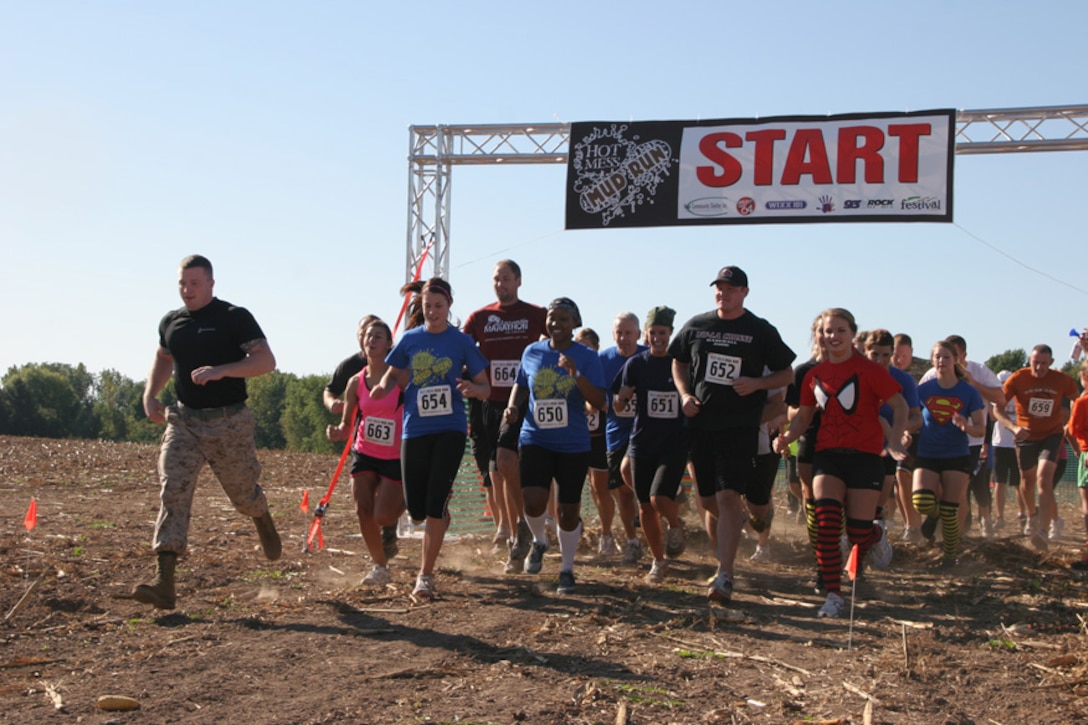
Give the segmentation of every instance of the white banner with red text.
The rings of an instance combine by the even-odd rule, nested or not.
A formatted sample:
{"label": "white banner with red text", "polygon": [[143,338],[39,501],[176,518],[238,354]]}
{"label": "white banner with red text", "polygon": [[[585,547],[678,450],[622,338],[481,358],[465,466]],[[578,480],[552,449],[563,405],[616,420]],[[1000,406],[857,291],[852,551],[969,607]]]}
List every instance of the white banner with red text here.
{"label": "white banner with red text", "polygon": [[580,122],[571,124],[567,180],[566,229],[753,223],[830,222],[951,222],[955,125],[954,109],[911,112],[689,121],[619,122]]}

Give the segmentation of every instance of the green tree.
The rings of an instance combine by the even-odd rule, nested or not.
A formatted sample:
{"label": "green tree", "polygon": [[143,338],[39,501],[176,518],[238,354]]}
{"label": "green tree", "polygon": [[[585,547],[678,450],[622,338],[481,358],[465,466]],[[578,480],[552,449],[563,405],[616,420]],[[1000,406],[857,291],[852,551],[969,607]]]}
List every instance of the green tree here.
{"label": "green tree", "polygon": [[1010,349],[989,358],[985,363],[988,368],[996,374],[1004,370],[1013,372],[1027,366],[1027,355],[1024,349],[1018,348],[1016,349]]}
{"label": "green tree", "polygon": [[287,447],[282,418],[284,412],[288,387],[298,382],[297,376],[276,371],[247,380],[248,404],[254,415],[256,424],[255,437],[257,448],[282,449]]}
{"label": "green tree", "polygon": [[290,450],[317,452],[338,452],[343,444],[339,442],[334,443],[327,440],[325,433],[326,426],[335,421],[335,417],[326,410],[322,402],[322,392],[327,381],[325,376],[311,375],[293,380],[287,386],[281,421],[286,447]]}
{"label": "green tree", "polygon": [[20,367],[10,368],[3,378],[0,394],[3,398],[6,412],[6,429],[2,432],[19,435],[59,438],[79,437],[93,416],[84,410],[84,395],[74,387],[73,377],[55,369],[55,365],[30,364]]}
{"label": "green tree", "polygon": [[[108,368],[95,376],[93,410],[99,424],[99,438],[107,440],[141,442],[155,442],[161,437],[162,427],[147,420],[142,401],[144,382],[136,382],[114,370]],[[161,397],[169,403],[174,401],[172,379]]]}

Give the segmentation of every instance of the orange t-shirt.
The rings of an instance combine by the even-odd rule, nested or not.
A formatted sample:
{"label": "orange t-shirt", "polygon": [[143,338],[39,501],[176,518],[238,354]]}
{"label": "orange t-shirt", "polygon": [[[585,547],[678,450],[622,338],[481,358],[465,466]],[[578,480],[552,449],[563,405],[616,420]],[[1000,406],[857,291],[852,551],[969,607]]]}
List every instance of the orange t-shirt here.
{"label": "orange t-shirt", "polygon": [[1005,382],[1003,388],[1006,398],[1015,398],[1018,425],[1028,430],[1028,440],[1040,440],[1062,431],[1065,415],[1062,405],[1064,397],[1074,401],[1078,396],[1078,387],[1073,378],[1059,371],[1050,369],[1043,378],[1033,378],[1030,368],[1024,368],[1012,374]]}
{"label": "orange t-shirt", "polygon": [[1088,389],[1085,393],[1074,402],[1069,422],[1067,426],[1067,430],[1070,437],[1074,439],[1082,452],[1088,451]]}

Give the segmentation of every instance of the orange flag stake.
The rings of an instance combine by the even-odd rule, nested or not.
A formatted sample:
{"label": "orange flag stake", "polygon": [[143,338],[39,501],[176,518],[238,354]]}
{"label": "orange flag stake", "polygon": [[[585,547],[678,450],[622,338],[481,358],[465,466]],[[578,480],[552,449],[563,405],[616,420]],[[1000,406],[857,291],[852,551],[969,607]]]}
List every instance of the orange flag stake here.
{"label": "orange flag stake", "polygon": [[851,581],[856,581],[857,577],[858,561],[858,546],[856,543],[852,548],[846,564],[846,570]]}
{"label": "orange flag stake", "polygon": [[28,511],[24,519],[24,525],[28,533],[37,525],[37,511],[36,500],[32,496]]}
{"label": "orange flag stake", "polygon": [[305,513],[309,513],[309,494],[308,489],[304,491],[302,500],[300,506],[301,511]]}

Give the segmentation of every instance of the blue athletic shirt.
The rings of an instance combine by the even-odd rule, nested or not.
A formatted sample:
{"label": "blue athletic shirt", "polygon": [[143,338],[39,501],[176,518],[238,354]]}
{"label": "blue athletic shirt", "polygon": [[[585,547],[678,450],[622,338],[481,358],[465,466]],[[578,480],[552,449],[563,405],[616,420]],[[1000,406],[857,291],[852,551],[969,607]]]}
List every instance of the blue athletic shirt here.
{"label": "blue athletic shirt", "polygon": [[[907,404],[908,409],[920,407],[917,386],[912,376],[907,373],[891,365],[888,369],[892,376],[900,385],[902,389],[901,394]],[[885,403],[880,410],[880,415],[891,424],[894,416],[891,406]]]}
{"label": "blue athletic shirt", "polygon": [[[585,399],[577,385],[575,378],[559,365],[560,352],[551,348],[549,341],[541,341],[528,346],[524,351],[516,381],[518,385],[529,390],[529,404],[519,437],[519,445],[536,445],[559,453],[580,453],[590,451],[591,445],[585,410]],[[574,360],[578,370],[593,385],[604,389],[604,377],[601,363],[596,352],[576,342],[561,353]]]}
{"label": "blue athletic shirt", "polygon": [[467,432],[467,421],[463,399],[457,388],[456,380],[464,375],[467,380],[488,369],[488,362],[483,356],[472,339],[451,325],[443,333],[429,333],[424,326],[406,331],[386,358],[387,365],[410,372],[408,385],[404,391],[404,405],[403,438],[407,439],[448,431]]}
{"label": "blue athletic shirt", "polygon": [[952,423],[952,415],[957,412],[969,420],[972,412],[984,408],[981,396],[975,388],[961,379],[951,388],[945,389],[940,387],[938,380],[932,379],[918,386],[918,396],[921,403],[923,425],[918,434],[919,439],[918,456],[928,458],[951,458],[969,455],[969,443],[967,435]]}
{"label": "blue athletic shirt", "polygon": [[623,415],[618,415],[613,408],[613,396],[619,391],[621,372],[628,360],[649,349],[646,345],[638,344],[632,357],[623,357],[615,346],[599,352],[599,358],[603,368],[604,379],[607,383],[606,398],[606,423],[605,430],[607,450],[612,451],[618,450],[628,444],[636,413],[636,406],[629,406]]}

